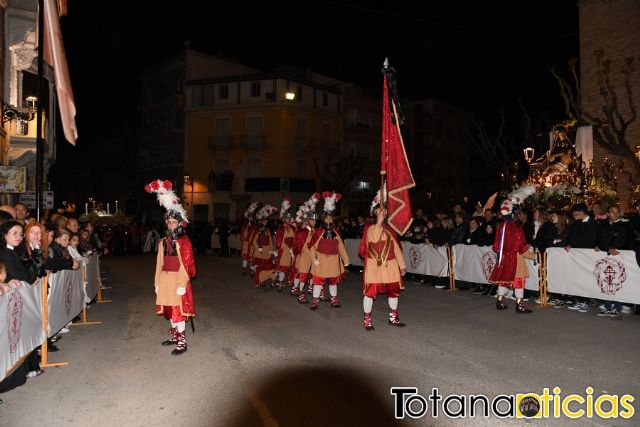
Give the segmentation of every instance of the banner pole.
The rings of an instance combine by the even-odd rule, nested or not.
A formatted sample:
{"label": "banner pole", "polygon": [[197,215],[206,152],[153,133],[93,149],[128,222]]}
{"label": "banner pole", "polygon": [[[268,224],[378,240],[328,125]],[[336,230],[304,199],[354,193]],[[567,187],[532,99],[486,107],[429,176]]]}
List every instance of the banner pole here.
{"label": "banner pole", "polygon": [[42,315],[42,326],[45,334],[45,338],[44,342],[41,347],[41,359],[40,368],[67,366],[68,362],[49,363],[48,360],[48,291],[48,275],[41,279],[42,292],[42,308],[43,306]]}
{"label": "banner pole", "polygon": [[[103,322],[101,321],[87,321],[87,316],[86,303],[83,303],[82,316],[82,321],[80,322],[74,322],[70,325],[74,326],[79,325],[77,326],[86,325],[100,324]],[[85,287],[86,279],[86,266],[83,266],[81,270],[82,278],[82,282],[83,288]],[[85,297],[86,295],[86,287],[85,289]]]}
{"label": "banner pole", "polygon": [[457,291],[455,283],[455,273],[453,265],[453,247],[449,246],[447,248],[448,259],[449,269],[449,276],[450,288],[447,292],[455,292]]}

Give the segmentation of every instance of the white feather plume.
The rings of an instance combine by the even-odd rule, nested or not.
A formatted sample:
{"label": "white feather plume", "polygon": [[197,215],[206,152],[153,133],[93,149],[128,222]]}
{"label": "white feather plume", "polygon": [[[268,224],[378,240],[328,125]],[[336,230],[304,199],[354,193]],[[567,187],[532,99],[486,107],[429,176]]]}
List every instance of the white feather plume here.
{"label": "white feather plume", "polygon": [[187,213],[174,192],[170,181],[163,181],[158,179],[153,181],[146,186],[146,190],[151,193],[155,193],[159,204],[168,211],[172,211],[178,213],[184,222],[188,222]]}
{"label": "white feather plume", "polygon": [[259,205],[259,202],[255,201],[257,202],[252,202],[246,210],[244,214],[244,217],[248,219],[251,215],[255,212]]}

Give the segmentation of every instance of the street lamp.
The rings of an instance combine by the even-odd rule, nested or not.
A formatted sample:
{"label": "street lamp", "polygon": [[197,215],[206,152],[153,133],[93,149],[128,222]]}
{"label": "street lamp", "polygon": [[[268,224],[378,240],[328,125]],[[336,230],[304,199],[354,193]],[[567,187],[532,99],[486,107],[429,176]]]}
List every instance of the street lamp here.
{"label": "street lamp", "polygon": [[296,100],[295,99],[296,94],[292,92],[287,92],[285,96],[286,99],[290,101]]}
{"label": "street lamp", "polygon": [[[185,173],[183,177],[184,181],[184,184],[189,186],[191,190],[191,205],[193,205],[193,179],[188,172],[185,172]],[[193,211],[193,206],[192,209]]]}
{"label": "street lamp", "polygon": [[26,100],[30,108],[26,111],[21,111],[17,109],[17,108],[5,103],[2,104],[2,122],[3,126],[6,122],[9,122],[16,119],[22,121],[31,121],[35,118],[37,109],[37,98],[34,96],[28,96]]}
{"label": "street lamp", "polygon": [[527,162],[527,164],[528,162],[530,165],[534,158],[534,152],[535,154],[534,148],[528,147],[523,150],[524,152],[524,157]]}

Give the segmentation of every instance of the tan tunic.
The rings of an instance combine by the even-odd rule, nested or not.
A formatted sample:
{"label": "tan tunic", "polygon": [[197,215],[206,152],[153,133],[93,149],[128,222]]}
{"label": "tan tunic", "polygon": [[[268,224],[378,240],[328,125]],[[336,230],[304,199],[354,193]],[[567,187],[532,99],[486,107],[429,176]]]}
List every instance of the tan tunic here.
{"label": "tan tunic", "polygon": [[[322,239],[319,239],[310,249],[311,261],[312,259],[311,271],[314,276],[325,278],[333,278],[341,276],[344,272],[344,266],[351,264],[343,241],[339,235],[335,236],[338,241],[338,255],[327,255],[317,252],[318,245]],[[319,265],[316,265],[315,260],[319,261]]]}
{"label": "tan tunic", "polygon": [[287,238],[294,239],[295,237],[295,231],[290,227],[285,227],[284,232],[283,241],[280,249],[278,250],[281,252],[278,265],[281,267],[290,267],[293,262],[293,258],[291,254],[293,250],[292,246],[287,245],[286,240]]}
{"label": "tan tunic", "polygon": [[157,257],[155,280],[155,286],[158,287],[156,299],[156,305],[169,306],[182,306],[182,297],[177,294],[177,289],[181,287],[186,289],[189,277],[184,267],[184,264],[180,254],[180,246],[176,241],[176,249],[177,255],[180,261],[180,267],[178,272],[172,272],[162,271],[164,255],[164,242],[160,242]]}
{"label": "tan tunic", "polygon": [[[267,244],[263,245],[261,249],[258,241],[260,234],[259,232],[255,232],[251,238],[250,245],[250,254],[253,260],[253,263],[257,266],[257,270],[260,284],[270,278],[274,281],[276,273],[273,264],[269,264],[273,255],[272,253],[275,249],[274,241],[270,231],[267,231],[268,239]],[[265,268],[268,264],[270,268]]]}
{"label": "tan tunic", "polygon": [[380,240],[384,243],[391,239],[391,246],[390,251],[393,250],[394,255],[394,259],[387,259],[383,261],[382,265],[378,266],[376,260],[368,256],[365,260],[365,274],[364,281],[366,285],[371,284],[377,284],[400,283],[403,288],[400,270],[406,270],[406,266],[403,254],[402,249],[388,232],[383,232],[374,226],[370,226],[367,230],[367,247],[371,243],[379,242]]}
{"label": "tan tunic", "polygon": [[311,269],[312,263],[312,259],[310,250],[308,246],[313,236],[314,228],[310,228],[308,234],[303,247],[299,255],[296,260],[296,268],[297,272],[302,274],[309,273]]}

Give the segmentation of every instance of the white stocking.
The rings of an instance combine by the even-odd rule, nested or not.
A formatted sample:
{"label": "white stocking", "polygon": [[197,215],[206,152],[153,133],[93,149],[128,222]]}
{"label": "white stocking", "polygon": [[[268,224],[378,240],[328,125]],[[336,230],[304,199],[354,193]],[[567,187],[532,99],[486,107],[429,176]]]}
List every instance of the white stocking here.
{"label": "white stocking", "polygon": [[297,278],[295,278],[294,281],[294,289],[297,288],[300,283],[300,280]]}
{"label": "white stocking", "polygon": [[286,272],[278,272],[278,281],[282,282],[283,280],[284,282],[285,273]]}
{"label": "white stocking", "polygon": [[299,282],[299,287],[301,291],[304,291],[304,288],[306,283],[301,281],[298,278]]}
{"label": "white stocking", "polygon": [[370,314],[372,309],[373,303],[373,299],[367,296],[364,296],[363,300],[363,304],[364,312],[368,314],[369,312]]}
{"label": "white stocking", "polygon": [[337,295],[337,285],[329,285],[329,290],[330,294],[332,297],[336,297]]}
{"label": "white stocking", "polygon": [[248,261],[247,260],[243,260],[242,263],[242,267],[246,269],[248,265]]}
{"label": "white stocking", "polygon": [[508,291],[508,288],[503,286],[498,286],[497,293],[499,296],[503,296],[507,295]]}
{"label": "white stocking", "polygon": [[388,298],[388,303],[391,310],[397,310],[398,306],[398,297],[390,298],[392,297]]}
{"label": "white stocking", "polygon": [[176,323],[171,320],[170,319],[171,327],[175,329],[176,327]]}
{"label": "white stocking", "polygon": [[322,286],[318,285],[314,285],[313,288],[313,298],[317,299],[318,298],[320,297],[320,293],[322,289]]}
{"label": "white stocking", "polygon": [[185,321],[180,321],[182,322],[176,322],[177,330],[177,331],[181,333],[185,331]]}
{"label": "white stocking", "polygon": [[515,290],[515,294],[516,298],[523,299],[524,295],[524,288],[516,288]]}

